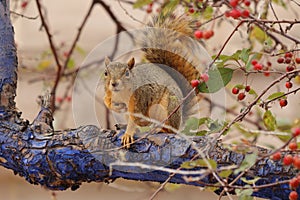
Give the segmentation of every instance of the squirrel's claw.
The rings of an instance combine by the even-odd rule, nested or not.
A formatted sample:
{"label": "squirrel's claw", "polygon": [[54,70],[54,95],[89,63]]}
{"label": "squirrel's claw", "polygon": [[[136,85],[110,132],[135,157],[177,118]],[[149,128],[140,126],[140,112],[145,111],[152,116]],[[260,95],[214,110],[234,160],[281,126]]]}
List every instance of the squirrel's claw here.
{"label": "squirrel's claw", "polygon": [[133,136],[125,133],[122,137],[122,139],[121,137],[122,143],[124,148],[129,148],[131,143],[135,142],[134,141]]}

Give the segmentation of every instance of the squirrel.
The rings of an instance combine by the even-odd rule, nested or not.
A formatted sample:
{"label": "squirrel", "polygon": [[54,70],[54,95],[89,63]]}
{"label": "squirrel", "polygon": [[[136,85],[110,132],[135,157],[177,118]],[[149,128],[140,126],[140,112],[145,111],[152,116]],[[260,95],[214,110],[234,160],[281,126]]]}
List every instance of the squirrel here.
{"label": "squirrel", "polygon": [[[173,133],[172,128],[178,130],[180,126],[184,113],[191,108],[182,108],[181,104],[182,98],[186,96],[191,89],[189,81],[200,78],[200,72],[193,61],[197,55],[193,51],[195,47],[194,32],[197,27],[194,19],[185,15],[177,16],[172,13],[168,13],[154,17],[138,38],[137,43],[143,47],[144,57],[150,62],[136,64],[133,57],[126,63],[110,61],[108,57],[105,58],[104,85],[105,89],[104,102],[107,108],[116,112],[128,112],[127,126],[124,134],[122,137],[122,145],[127,148],[135,141],[133,137],[138,126],[147,126],[152,123],[146,118],[163,122],[163,125],[157,129],[157,132],[164,132]],[[189,103],[195,105],[194,101],[190,99]]]}

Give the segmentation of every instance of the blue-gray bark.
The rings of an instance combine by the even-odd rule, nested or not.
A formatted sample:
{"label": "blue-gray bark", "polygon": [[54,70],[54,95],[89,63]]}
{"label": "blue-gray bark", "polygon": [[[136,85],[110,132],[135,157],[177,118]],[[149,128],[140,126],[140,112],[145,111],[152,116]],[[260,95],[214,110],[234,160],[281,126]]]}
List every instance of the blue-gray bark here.
{"label": "blue-gray bark", "polygon": [[[14,42],[14,35],[13,28],[10,22],[8,0],[0,0],[0,109],[0,165],[25,178],[29,183],[38,184],[53,190],[77,189],[83,182],[109,182],[121,177],[127,179],[145,181],[163,182],[169,177],[170,173],[159,169],[142,169],[138,166],[119,167],[115,165],[110,172],[110,164],[119,160],[155,166],[163,166],[169,169],[178,169],[184,161],[188,161],[197,155],[190,142],[173,135],[161,134],[160,136],[165,142],[160,146],[154,144],[148,139],[141,139],[129,149],[122,149],[120,140],[121,134],[111,130],[101,130],[94,126],[84,126],[73,130],[53,131],[51,112],[44,106],[32,124],[21,118],[21,114],[15,108],[14,98],[16,94],[17,68],[17,57]],[[290,167],[284,167],[278,162],[274,162],[266,158],[250,169],[244,176],[248,178],[262,177],[255,185],[262,185],[292,178],[297,173]],[[225,149],[220,142],[210,147],[209,158],[214,160],[218,163],[218,167],[240,164],[245,156]],[[287,199],[290,191],[288,184],[283,184],[254,191],[253,195],[270,199]],[[212,175],[207,175],[199,182],[185,182],[184,175],[176,174],[168,182],[201,186],[205,183],[218,183]],[[209,138],[205,137],[198,137],[193,139],[200,149],[207,149]],[[239,179],[235,185],[240,186],[246,185]],[[260,154],[268,151],[260,148]],[[233,174],[228,181],[235,179]],[[190,176],[196,177],[200,175],[194,174]],[[224,188],[220,187],[217,193]]]}

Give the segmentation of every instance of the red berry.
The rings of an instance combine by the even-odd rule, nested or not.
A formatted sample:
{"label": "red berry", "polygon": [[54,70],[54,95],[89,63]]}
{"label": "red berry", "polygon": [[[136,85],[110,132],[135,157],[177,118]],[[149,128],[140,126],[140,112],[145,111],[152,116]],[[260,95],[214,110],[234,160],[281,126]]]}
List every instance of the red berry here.
{"label": "red berry", "polygon": [[21,8],[24,9],[27,7],[28,3],[28,1],[23,1],[21,4]]}
{"label": "red berry", "polygon": [[251,2],[249,0],[245,0],[244,2],[245,6],[250,6]]}
{"label": "red berry", "polygon": [[286,71],[289,72],[293,71],[295,69],[293,65],[289,65],[286,67]]}
{"label": "red berry", "polygon": [[284,56],[286,58],[292,58],[293,54],[290,52],[286,52]]}
{"label": "red berry", "polygon": [[277,59],[278,64],[279,63],[283,63],[285,61],[283,57],[281,57]]}
{"label": "red berry", "polygon": [[296,178],[292,178],[289,183],[290,187],[293,188],[297,188],[299,185],[299,180],[295,177]]}
{"label": "red berry", "polygon": [[251,62],[252,65],[255,65],[259,62],[257,60],[253,59]]}
{"label": "red berry", "polygon": [[65,98],[67,102],[71,102],[72,98],[71,96],[68,96]]}
{"label": "red berry", "polygon": [[247,18],[250,16],[250,11],[246,9],[247,10],[243,10],[241,14],[242,17]]}
{"label": "red berry", "polygon": [[226,11],[224,14],[226,18],[227,16],[227,18],[231,16],[229,11]]}
{"label": "red berry", "polygon": [[203,38],[203,31],[198,30],[197,29],[194,33],[195,38],[199,39]]}
{"label": "red berry", "polygon": [[63,102],[63,98],[61,97],[56,97],[56,101],[59,103]]}
{"label": "red berry", "polygon": [[212,30],[208,30],[203,32],[203,37],[204,39],[208,39],[212,37],[214,35],[214,31]]}
{"label": "red berry", "polygon": [[291,81],[290,83],[289,81],[285,83],[286,88],[289,88],[287,89],[292,88],[293,85]]}
{"label": "red berry", "polygon": [[295,58],[295,62],[298,64],[300,64],[300,57],[296,57],[298,58]]}
{"label": "red berry", "polygon": [[272,65],[272,64],[269,60],[267,63],[268,68],[269,67],[273,66]]}
{"label": "red berry", "polygon": [[239,18],[240,16],[241,18],[241,14],[240,10],[234,9],[230,11],[230,16],[235,19]]}
{"label": "red berry", "polygon": [[281,153],[279,152],[277,152],[273,154],[271,158],[272,160],[277,161],[281,159]]}
{"label": "red berry", "polygon": [[299,156],[295,156],[293,159],[293,164],[295,168],[300,169],[300,157]]}
{"label": "red berry", "polygon": [[289,200],[297,200],[298,198],[298,193],[295,191],[291,191],[289,195]]}
{"label": "red berry", "polygon": [[292,132],[294,137],[296,137],[300,135],[300,127],[298,127],[292,130]]}
{"label": "red berry", "polygon": [[263,68],[262,64],[258,63],[254,65],[253,69],[256,70],[262,70]]}
{"label": "red berry", "polygon": [[288,104],[286,99],[280,99],[279,103],[281,107],[284,107]]}
{"label": "red berry", "polygon": [[264,76],[268,77],[269,75],[270,77],[270,72],[264,72]]}
{"label": "red berry", "polygon": [[148,14],[152,13],[152,6],[150,5],[148,5],[146,11]]}
{"label": "red berry", "polygon": [[292,155],[289,154],[287,155],[283,158],[283,164],[286,165],[291,165],[293,163],[293,159]]}
{"label": "red berry", "polygon": [[235,87],[233,88],[232,89],[232,93],[234,94],[238,94],[239,92],[239,88]]}
{"label": "red berry", "polygon": [[293,151],[295,151],[298,147],[297,148],[297,143],[293,142],[292,141],[289,145],[289,149]]}
{"label": "red berry", "polygon": [[230,2],[229,2],[231,6],[235,8],[238,4],[238,0],[230,0]]}
{"label": "red berry", "polygon": [[238,97],[238,101],[239,99],[240,101],[244,99],[246,95],[244,94],[246,93],[239,93]]}
{"label": "red berry", "polygon": [[249,85],[245,87],[245,91],[248,92],[250,91],[251,87]]}
{"label": "red berry", "polygon": [[190,7],[192,8],[189,8],[189,13],[192,13],[190,14],[194,13],[195,9],[194,11],[194,8]]}
{"label": "red berry", "polygon": [[200,75],[200,79],[204,81],[205,82],[207,82],[209,79],[209,75],[206,73]]}
{"label": "red berry", "polygon": [[287,64],[291,63],[291,58],[287,57],[285,60],[286,65]]}
{"label": "red berry", "polygon": [[197,87],[199,85],[200,81],[198,80],[192,80],[191,83],[192,87]]}
{"label": "red berry", "polygon": [[69,52],[65,52],[63,53],[64,57],[68,57],[69,56]]}

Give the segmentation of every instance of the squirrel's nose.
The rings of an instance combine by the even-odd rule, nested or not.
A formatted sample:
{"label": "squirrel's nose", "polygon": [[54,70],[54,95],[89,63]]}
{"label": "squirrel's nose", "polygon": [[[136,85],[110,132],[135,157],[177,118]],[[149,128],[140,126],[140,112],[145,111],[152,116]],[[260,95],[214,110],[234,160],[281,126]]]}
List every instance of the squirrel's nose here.
{"label": "squirrel's nose", "polygon": [[110,84],[114,87],[118,86],[118,83],[116,82],[114,82]]}

